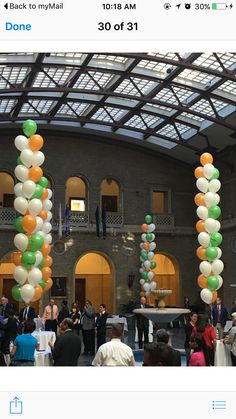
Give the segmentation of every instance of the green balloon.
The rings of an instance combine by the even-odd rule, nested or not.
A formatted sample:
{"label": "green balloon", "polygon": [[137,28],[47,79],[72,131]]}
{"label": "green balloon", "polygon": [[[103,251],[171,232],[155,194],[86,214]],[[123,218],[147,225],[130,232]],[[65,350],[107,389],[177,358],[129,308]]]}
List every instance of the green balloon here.
{"label": "green balloon", "polygon": [[148,272],[145,271],[141,273],[141,278],[145,279],[146,281],[148,278]]}
{"label": "green balloon", "polygon": [[217,232],[213,232],[215,233],[210,234],[210,240],[211,246],[217,247],[218,246],[222,243],[223,238],[221,233]]}
{"label": "green balloon", "polygon": [[35,121],[31,120],[26,120],[25,122],[24,120],[23,127],[22,126],[23,130],[23,131],[26,136],[29,137],[36,133],[37,129],[37,125]]}
{"label": "green balloon", "polygon": [[33,234],[32,234],[29,240],[29,246],[30,250],[34,252],[40,249],[44,243],[44,238],[40,235],[36,233],[35,233]]}
{"label": "green balloon", "polygon": [[152,242],[154,240],[155,236],[153,233],[147,233],[146,235],[146,239],[148,242]]}
{"label": "green balloon", "polygon": [[207,280],[207,284],[208,288],[212,291],[214,291],[218,288],[219,284],[219,280],[216,276],[212,275],[213,276],[209,276]]}
{"label": "green balloon", "polygon": [[23,301],[21,297],[21,291],[20,293],[22,286],[19,284],[17,284],[13,286],[12,291],[12,295],[15,300],[19,302],[22,302]]}
{"label": "green balloon", "polygon": [[21,261],[22,265],[27,269],[31,269],[32,265],[34,265],[36,261],[36,257],[34,252],[30,251],[27,251],[23,253]]}
{"label": "green balloon", "polygon": [[48,179],[46,177],[42,176],[38,183],[38,185],[42,186],[43,188],[47,188],[48,184]]}
{"label": "green balloon", "polygon": [[213,247],[211,246],[207,248],[205,254],[208,261],[214,261],[216,259],[218,255],[218,251],[217,251],[216,247]]}
{"label": "green balloon", "polygon": [[46,286],[46,285],[45,281],[41,279],[38,283],[38,285],[40,285],[42,289],[43,287],[43,290]]}
{"label": "green balloon", "polygon": [[211,218],[215,219],[219,218],[219,217],[221,214],[221,210],[219,206],[218,205],[214,205],[208,208],[208,216]]}
{"label": "green balloon", "polygon": [[154,261],[150,263],[150,267],[151,269],[155,269],[157,265],[158,264]]}
{"label": "green balloon", "polygon": [[40,199],[42,195],[43,191],[43,187],[41,185],[37,184],[36,185],[36,189],[34,194],[31,199],[36,198]]}
{"label": "green balloon", "polygon": [[20,160],[20,156],[18,156],[17,161],[18,166],[19,165],[23,165],[23,163],[21,159]]}
{"label": "green balloon", "polygon": [[220,175],[220,173],[218,169],[216,168],[215,167],[213,175],[210,179],[210,181],[214,179],[218,179]]}
{"label": "green balloon", "polygon": [[141,254],[142,259],[147,260],[148,258],[148,253],[146,251],[142,251]]}
{"label": "green balloon", "polygon": [[151,215],[146,215],[145,217],[145,221],[147,224],[151,224],[153,219]]}
{"label": "green balloon", "polygon": [[43,257],[41,262],[38,266],[39,269],[42,269],[44,266],[45,262],[45,258]]}
{"label": "green balloon", "polygon": [[16,218],[15,222],[15,226],[18,232],[21,233],[25,233],[25,230],[23,229],[22,224],[23,216],[20,216]]}

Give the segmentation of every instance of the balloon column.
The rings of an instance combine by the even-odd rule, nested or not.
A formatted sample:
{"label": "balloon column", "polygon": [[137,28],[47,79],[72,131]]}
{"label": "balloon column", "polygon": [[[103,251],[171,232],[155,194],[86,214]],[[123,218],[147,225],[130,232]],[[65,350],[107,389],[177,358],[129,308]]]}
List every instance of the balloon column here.
{"label": "balloon column", "polygon": [[19,182],[15,185],[14,190],[15,194],[14,207],[20,215],[16,218],[15,227],[18,232],[15,236],[14,243],[18,251],[13,252],[13,261],[16,266],[14,270],[14,277],[17,283],[12,289],[12,295],[16,301],[24,301],[27,303],[39,300],[44,292],[51,288],[52,284],[51,273],[52,258],[49,255],[51,248],[52,237],[50,233],[52,228],[50,221],[52,217],[51,209],[52,205],[51,199],[52,195],[52,191],[47,188],[48,184],[48,179],[43,176],[43,171],[40,166],[42,165],[45,159],[44,154],[39,150],[43,147],[44,141],[40,135],[36,134],[37,126],[33,120],[28,120],[23,123],[23,131],[24,135],[18,135],[15,139],[15,146],[20,152],[15,170],[15,175]]}
{"label": "balloon column", "polygon": [[221,259],[222,252],[219,246],[222,242],[223,238],[219,231],[221,226],[220,222],[217,220],[221,214],[221,210],[218,205],[220,201],[220,197],[217,192],[220,190],[221,184],[219,180],[219,170],[214,167],[212,154],[207,153],[203,153],[200,158],[200,162],[203,165],[196,168],[194,173],[196,178],[197,178],[196,185],[200,192],[196,194],[194,201],[198,207],[196,211],[200,220],[196,223],[196,228],[198,232],[198,241],[200,245],[197,249],[197,255],[201,262],[199,266],[201,273],[198,278],[198,284],[202,289],[200,295],[202,300],[207,304],[213,303],[217,297],[217,290],[223,285],[223,278],[219,275],[223,272],[224,265]]}
{"label": "balloon column", "polygon": [[155,231],[155,224],[152,223],[153,220],[151,215],[145,215],[145,223],[141,227],[143,233],[141,236],[142,241],[140,245],[141,250],[140,259],[141,263],[140,274],[141,276],[140,283],[144,290],[145,296],[149,296],[151,291],[156,288],[156,282],[153,280],[155,273],[151,270],[156,268],[156,263],[154,260],[153,262],[154,254],[153,250],[156,248],[154,229]]}

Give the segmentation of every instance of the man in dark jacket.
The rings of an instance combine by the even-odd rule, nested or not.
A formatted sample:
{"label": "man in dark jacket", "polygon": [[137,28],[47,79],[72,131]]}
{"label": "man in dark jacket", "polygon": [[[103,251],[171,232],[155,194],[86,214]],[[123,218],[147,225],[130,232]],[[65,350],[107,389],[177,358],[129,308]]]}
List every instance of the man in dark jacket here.
{"label": "man in dark jacket", "polygon": [[35,309],[29,305],[31,304],[29,303],[25,303],[25,307],[21,309],[19,315],[19,319],[20,323],[22,323],[28,320],[33,320],[36,316]]}
{"label": "man in dark jacket", "polygon": [[156,334],[156,338],[157,344],[164,344],[169,347],[170,347],[172,351],[171,356],[171,365],[174,366],[181,366],[181,353],[168,344],[169,342],[170,336],[168,332],[164,329],[159,329]]}
{"label": "man in dark jacket", "polygon": [[80,338],[77,334],[73,333],[73,320],[69,318],[65,318],[61,323],[60,327],[62,334],[57,337],[54,347],[49,341],[49,345],[52,350],[52,354],[54,362],[54,366],[77,366],[81,350],[81,342]]}
{"label": "man in dark jacket", "polygon": [[225,327],[228,317],[228,313],[226,309],[222,304],[222,302],[220,298],[219,297],[216,299],[216,303],[213,307],[212,311],[213,323],[214,328],[215,326],[216,334],[218,330],[218,335],[219,339],[223,338],[224,327]]}
{"label": "man in dark jacket", "polygon": [[[138,332],[138,339],[139,349],[142,349],[143,343],[142,344],[143,338],[143,334],[144,336],[144,342],[146,345],[149,341],[148,337],[149,329],[149,322],[148,318],[147,318],[141,314],[136,314],[136,320]],[[139,308],[149,308],[149,307],[146,303],[146,299],[143,295],[140,299],[140,304],[136,307]]]}
{"label": "man in dark jacket", "polygon": [[100,312],[96,319],[96,323],[95,324],[97,331],[97,349],[103,344],[106,342],[106,323],[108,315],[108,314],[106,311],[106,305],[104,304],[100,304],[100,309],[99,307]]}
{"label": "man in dark jacket", "polygon": [[58,319],[58,323],[60,326],[60,324],[65,318],[69,318],[69,313],[68,304],[66,300],[63,300],[61,304],[61,310],[59,312]]}

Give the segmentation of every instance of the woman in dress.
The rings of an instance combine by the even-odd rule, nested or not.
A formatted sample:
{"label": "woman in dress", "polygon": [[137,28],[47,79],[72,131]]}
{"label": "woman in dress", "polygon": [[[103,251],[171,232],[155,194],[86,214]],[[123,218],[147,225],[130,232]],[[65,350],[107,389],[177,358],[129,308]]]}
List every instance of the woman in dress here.
{"label": "woman in dress", "polygon": [[195,333],[197,334],[193,334],[190,338],[190,347],[193,351],[191,355],[190,356],[188,366],[206,366],[206,362],[207,350],[205,342],[203,336],[199,333]]}
{"label": "woman in dress", "polygon": [[216,337],[215,328],[211,325],[209,324],[208,317],[205,315],[199,315],[197,320],[196,325],[193,329],[192,334],[199,333],[201,334],[205,342],[207,348],[206,359],[206,364],[214,366],[214,353],[216,345]]}
{"label": "woman in dress", "polygon": [[78,308],[77,305],[73,304],[71,310],[70,314],[70,318],[73,320],[74,330],[78,335],[80,334],[81,326],[81,313]]}

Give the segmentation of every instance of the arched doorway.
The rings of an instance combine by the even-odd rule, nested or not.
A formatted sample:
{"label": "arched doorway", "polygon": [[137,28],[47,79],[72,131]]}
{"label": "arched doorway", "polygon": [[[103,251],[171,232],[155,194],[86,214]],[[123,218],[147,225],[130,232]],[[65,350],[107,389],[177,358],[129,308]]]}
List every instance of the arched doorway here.
{"label": "arched doorway", "polygon": [[[179,267],[178,263],[174,258],[169,255],[158,253],[154,255],[154,260],[157,264],[156,268],[153,270],[155,274],[153,280],[156,281],[158,289],[163,288],[172,290],[172,295],[165,297],[166,306],[179,306],[180,302],[179,277]],[[155,305],[155,297],[151,296],[149,298],[149,304]]]}
{"label": "arched doorway", "polygon": [[92,252],[88,252],[79,259],[75,268],[75,301],[78,299],[79,307],[83,308],[86,299],[90,299],[97,313],[99,310],[99,305],[102,303],[106,304],[107,310],[109,313],[113,313],[113,271],[111,263],[108,258],[100,253]]}

